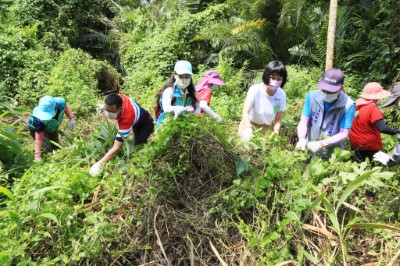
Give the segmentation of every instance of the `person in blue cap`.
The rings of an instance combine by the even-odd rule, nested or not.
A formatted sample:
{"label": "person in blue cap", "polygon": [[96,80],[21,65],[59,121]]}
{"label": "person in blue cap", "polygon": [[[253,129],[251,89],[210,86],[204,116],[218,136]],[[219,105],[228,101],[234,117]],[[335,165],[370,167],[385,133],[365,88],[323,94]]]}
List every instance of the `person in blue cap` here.
{"label": "person in blue cap", "polygon": [[298,125],[298,136],[299,140],[295,147],[303,150],[308,149],[315,155],[320,156],[324,159],[329,159],[332,149],[327,150],[326,147],[335,147],[344,148],[343,142],[348,136],[351,128],[355,113],[355,105],[353,100],[343,92],[344,80],[344,73],[339,69],[333,68],[324,72],[321,79],[317,85],[320,90],[315,90],[308,93],[304,104],[301,119]]}
{"label": "person in blue cap", "polygon": [[193,72],[192,71],[192,65],[187,60],[181,60],[176,62],[173,73],[167,82],[157,95],[157,105],[155,109],[156,122],[157,126],[163,121],[167,113],[174,113],[174,120],[182,113],[187,112],[192,112],[201,113],[196,95],[196,91],[192,79]]}
{"label": "person in blue cap", "polygon": [[[75,119],[68,106],[65,99],[59,97],[45,96],[39,100],[39,104],[34,108],[28,122],[28,127],[31,135],[35,141],[35,154],[34,158],[36,162],[42,160],[42,152],[41,154],[42,147],[49,151],[59,148],[57,145],[59,143],[58,130],[62,122],[65,113],[69,119],[68,129],[72,131],[75,125]],[[58,143],[54,144],[50,142]]]}

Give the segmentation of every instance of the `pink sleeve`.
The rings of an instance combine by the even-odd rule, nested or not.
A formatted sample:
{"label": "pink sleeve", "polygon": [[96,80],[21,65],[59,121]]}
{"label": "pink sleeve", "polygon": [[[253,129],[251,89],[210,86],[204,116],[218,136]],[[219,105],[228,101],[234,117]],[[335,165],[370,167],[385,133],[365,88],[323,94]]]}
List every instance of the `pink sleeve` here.
{"label": "pink sleeve", "polygon": [[305,139],[307,135],[308,124],[310,119],[310,117],[303,115],[302,115],[301,119],[298,125],[298,138],[301,139]]}
{"label": "pink sleeve", "polygon": [[35,132],[35,158],[39,159],[40,157],[41,159],[41,152],[42,144],[44,136],[44,131],[39,133],[37,132]]}
{"label": "pink sleeve", "polygon": [[340,128],[340,132],[335,135],[332,136],[327,139],[321,141],[321,145],[324,147],[326,146],[330,146],[334,144],[336,144],[345,140],[348,136],[350,129],[342,128]]}
{"label": "pink sleeve", "polygon": [[68,105],[66,103],[65,109],[65,113],[69,119],[73,119],[74,117],[70,110]]}

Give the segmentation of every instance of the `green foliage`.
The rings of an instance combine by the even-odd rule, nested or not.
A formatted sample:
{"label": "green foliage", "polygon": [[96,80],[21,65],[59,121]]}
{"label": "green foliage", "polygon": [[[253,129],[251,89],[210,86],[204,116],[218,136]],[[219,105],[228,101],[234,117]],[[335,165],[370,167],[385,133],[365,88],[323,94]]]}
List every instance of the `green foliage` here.
{"label": "green foliage", "polygon": [[[21,0],[12,2],[0,0],[0,92],[0,162],[0,265],[42,265],[75,264],[95,265],[156,263],[162,265],[172,264],[217,265],[216,250],[229,265],[271,265],[296,261],[300,265],[316,264],[359,265],[375,261],[386,263],[395,252],[400,213],[398,166],[390,169],[373,167],[368,163],[359,164],[349,161],[351,152],[335,150],[329,161],[308,158],[308,153],[296,150],[292,146],[297,140],[296,128],[306,93],[314,89],[323,71],[329,3],[321,1],[262,0],[199,1],[94,1]],[[125,77],[122,91],[151,112],[155,102],[154,94],[163,86],[177,59],[186,59],[193,63],[195,84],[209,68],[218,70],[227,85],[214,90],[211,106],[224,119],[220,125],[208,116],[181,115],[176,121],[169,116],[147,145],[132,146],[127,139],[120,155],[103,166],[100,178],[88,175],[89,167],[109,149],[115,137],[115,126],[108,122],[97,122],[102,115],[91,116],[95,104],[102,102],[100,94],[116,90],[122,77],[107,63],[92,58],[107,59],[119,68],[118,48]],[[335,66],[345,69],[345,92],[355,100],[366,83],[373,80],[388,84],[396,81],[398,67],[397,0],[360,1],[343,1],[339,6],[336,37]],[[285,87],[288,103],[283,119],[282,134],[278,136],[256,131],[252,140],[245,144],[240,142],[237,131],[246,92],[251,85],[260,82],[264,64],[277,57],[287,64],[289,79]],[[31,109],[44,94],[65,97],[77,119],[76,133],[61,132],[62,149],[45,155],[42,162],[31,164],[33,142],[26,130],[26,118],[10,98]],[[398,127],[398,111],[388,110],[384,112],[390,125]],[[390,151],[398,139],[384,136],[385,151]],[[376,192],[372,200],[366,195],[365,190]]]}
{"label": "green foliage", "polygon": [[103,76],[109,76],[109,82],[116,82],[112,86],[115,86],[119,77],[116,71],[105,62],[103,61],[94,60],[90,55],[80,50],[70,49],[61,54],[57,64],[51,71],[49,79],[49,85],[45,92],[53,96],[61,97],[65,98],[73,113],[80,115],[86,114],[94,110],[94,106],[100,100],[95,96],[100,94],[99,81]]}

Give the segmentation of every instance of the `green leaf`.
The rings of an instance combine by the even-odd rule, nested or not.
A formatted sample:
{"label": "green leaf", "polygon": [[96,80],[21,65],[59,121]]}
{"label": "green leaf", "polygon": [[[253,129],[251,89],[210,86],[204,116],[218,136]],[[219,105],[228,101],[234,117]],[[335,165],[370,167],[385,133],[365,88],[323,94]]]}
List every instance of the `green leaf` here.
{"label": "green leaf", "polygon": [[6,195],[9,199],[14,200],[14,197],[12,192],[8,189],[2,186],[0,186],[0,192],[1,192]]}
{"label": "green leaf", "polygon": [[392,231],[400,232],[400,228],[384,224],[374,223],[357,223],[353,224],[350,224],[346,226],[349,228],[353,228],[360,229],[358,228],[369,229],[384,229]]}
{"label": "green leaf", "polygon": [[29,196],[26,197],[35,196],[36,196],[42,193],[47,191],[59,189],[63,189],[65,187],[59,186],[50,186],[48,187],[47,187],[40,189],[34,191],[27,195]]}
{"label": "green leaf", "polygon": [[299,221],[300,219],[298,215],[294,211],[290,211],[286,213],[285,217],[291,220],[292,221]]}
{"label": "green leaf", "polygon": [[339,223],[337,218],[336,213],[333,208],[330,202],[324,197],[322,200],[323,203],[326,209],[326,212],[333,226],[333,227],[338,235],[341,236],[341,232]]}
{"label": "green leaf", "polygon": [[318,264],[319,262],[319,260],[315,257],[309,253],[303,250],[303,253],[306,258],[311,262],[314,264]]}
{"label": "green leaf", "polygon": [[308,209],[308,210],[304,216],[303,221],[308,217],[308,216],[316,207],[322,200],[325,197],[326,193],[327,192],[324,192],[320,194],[314,201]]}
{"label": "green leaf", "polygon": [[238,176],[242,173],[246,171],[248,171],[249,167],[249,159],[243,158],[239,158],[238,160],[237,158],[235,162],[237,175]]}
{"label": "green leaf", "polygon": [[49,219],[53,221],[57,224],[59,224],[59,222],[57,218],[54,214],[48,213],[44,213],[37,216],[37,218],[40,218],[41,217]]}
{"label": "green leaf", "polygon": [[376,168],[366,172],[356,179],[350,183],[341,196],[336,206],[336,212],[337,212],[339,208],[348,197],[357,189],[362,185],[364,181],[374,173],[380,170],[380,168]]}
{"label": "green leaf", "polygon": [[13,211],[9,211],[8,213],[11,220],[15,221],[18,226],[21,227],[22,227],[22,222],[18,215],[14,212]]}
{"label": "green leaf", "polygon": [[264,248],[270,243],[274,240],[279,238],[280,236],[280,234],[274,231],[275,232],[270,233],[265,240],[261,243],[261,247]]}

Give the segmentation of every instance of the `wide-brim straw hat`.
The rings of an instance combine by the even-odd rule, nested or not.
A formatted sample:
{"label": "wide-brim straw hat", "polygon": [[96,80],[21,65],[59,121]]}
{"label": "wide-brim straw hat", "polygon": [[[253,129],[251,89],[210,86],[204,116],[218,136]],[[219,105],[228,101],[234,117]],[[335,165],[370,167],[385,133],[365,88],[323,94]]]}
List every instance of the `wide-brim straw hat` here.
{"label": "wide-brim straw hat", "polygon": [[378,100],[386,98],[390,96],[392,92],[384,90],[382,86],[379,83],[375,82],[371,82],[367,84],[366,84],[360,97],[369,100]]}

